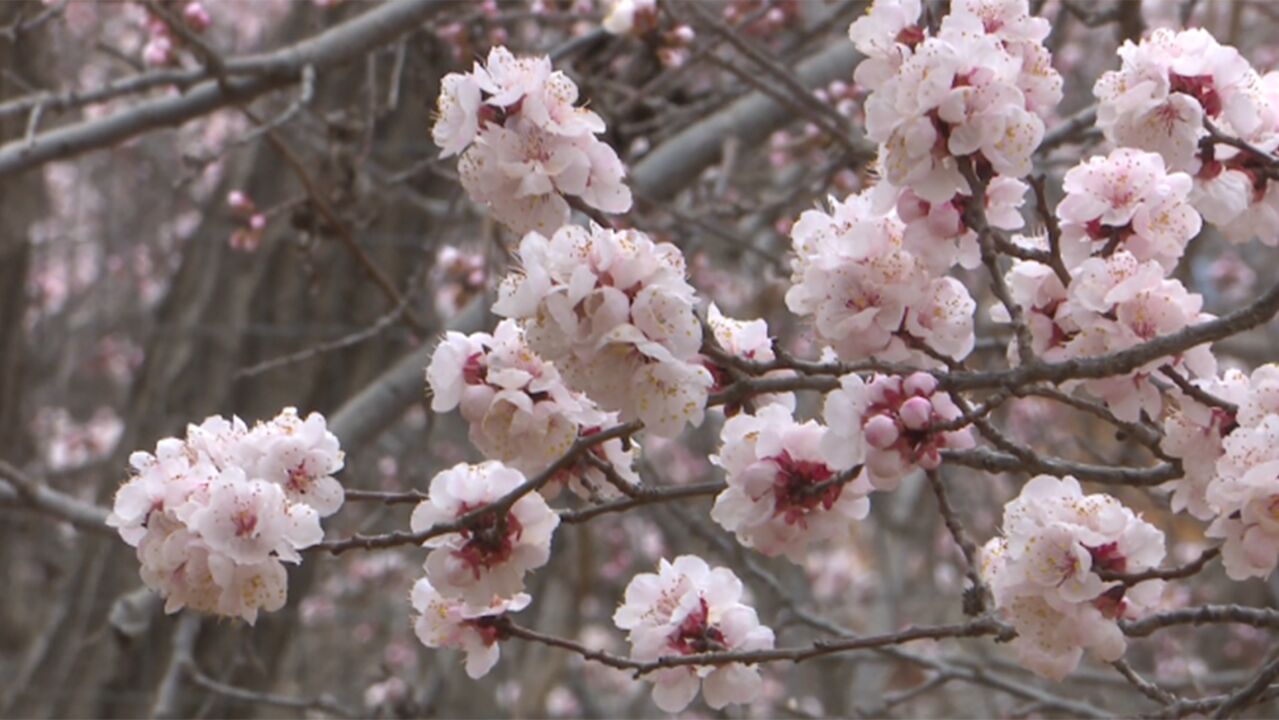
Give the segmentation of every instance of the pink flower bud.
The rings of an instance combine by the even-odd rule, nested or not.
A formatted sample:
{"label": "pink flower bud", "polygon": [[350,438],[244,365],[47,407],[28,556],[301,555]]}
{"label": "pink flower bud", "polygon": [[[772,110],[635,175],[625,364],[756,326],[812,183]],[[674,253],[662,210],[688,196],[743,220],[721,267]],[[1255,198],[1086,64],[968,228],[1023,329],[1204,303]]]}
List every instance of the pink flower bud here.
{"label": "pink flower bud", "polygon": [[689,25],[681,25],[672,30],[672,38],[674,41],[684,45],[689,45],[696,39],[696,33]]}
{"label": "pink flower bud", "polygon": [[233,190],[228,193],[227,200],[228,206],[237,213],[247,215],[255,212],[255,206],[252,200],[246,194],[239,190]]}
{"label": "pink flower bud", "polygon": [[158,35],[152,37],[143,50],[143,60],[147,65],[159,67],[172,64],[174,59],[171,42],[167,37]]}
{"label": "pink flower bud", "polygon": [[879,449],[888,449],[896,442],[899,436],[899,431],[896,423],[886,415],[880,414],[869,419],[863,427],[864,438],[869,446]]}
{"label": "pink flower bud", "polygon": [[909,395],[929,396],[933,394],[937,387],[937,381],[931,374],[922,372],[916,372],[905,379],[903,385],[904,392]]}
{"label": "pink flower bud", "polygon": [[912,397],[902,404],[899,410],[899,415],[904,425],[911,430],[921,430],[926,428],[930,425],[933,411],[932,404],[924,397]]}
{"label": "pink flower bud", "polygon": [[211,23],[211,18],[201,3],[197,2],[191,2],[186,5],[183,11],[183,18],[188,28],[197,33],[201,33],[205,31]]}
{"label": "pink flower bud", "polygon": [[941,464],[941,458],[938,449],[934,447],[928,447],[921,453],[916,462],[922,468],[926,470],[934,470]]}
{"label": "pink flower bud", "polygon": [[266,216],[260,213],[255,213],[249,220],[249,227],[255,231],[260,231],[266,227]]}

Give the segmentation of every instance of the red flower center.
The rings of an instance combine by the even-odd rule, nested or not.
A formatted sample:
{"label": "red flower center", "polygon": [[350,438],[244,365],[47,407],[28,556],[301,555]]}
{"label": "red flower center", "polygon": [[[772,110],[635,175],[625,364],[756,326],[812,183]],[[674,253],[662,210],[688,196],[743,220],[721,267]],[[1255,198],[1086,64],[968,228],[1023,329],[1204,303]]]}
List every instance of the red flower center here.
{"label": "red flower center", "polygon": [[836,474],[825,464],[793,458],[788,451],[783,450],[780,455],[769,458],[777,467],[773,488],[775,503],[774,516],[781,515],[787,524],[799,523],[804,527],[806,514],[820,506],[829,511],[842,492],[842,484],[828,483]]}
{"label": "red flower center", "polygon": [[1205,75],[1185,76],[1170,72],[1169,77],[1171,91],[1186,94],[1195,98],[1201,105],[1208,116],[1215,117],[1219,115],[1223,108],[1221,98],[1214,86],[1212,75]]}
{"label": "red flower center", "polygon": [[[478,578],[482,569],[487,570],[510,559],[515,544],[522,535],[522,525],[514,514],[508,512],[503,518],[491,513],[481,517],[467,529],[461,531],[461,535],[466,541],[461,549],[454,551],[455,556],[461,558],[472,571],[473,575]],[[463,503],[458,515],[464,515],[477,507]]]}
{"label": "red flower center", "polygon": [[697,609],[688,615],[680,625],[668,638],[668,646],[683,655],[722,651],[727,649],[725,638],[719,629],[708,622],[709,608],[705,599],[701,598]]}

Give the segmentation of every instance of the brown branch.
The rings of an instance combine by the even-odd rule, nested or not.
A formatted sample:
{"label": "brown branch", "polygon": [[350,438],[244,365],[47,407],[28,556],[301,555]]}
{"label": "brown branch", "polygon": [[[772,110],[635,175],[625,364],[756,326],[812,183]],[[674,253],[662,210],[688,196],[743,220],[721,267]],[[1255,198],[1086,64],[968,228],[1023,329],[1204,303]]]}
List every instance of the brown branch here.
{"label": "brown branch", "polygon": [[[302,162],[287,144],[273,131],[268,130],[265,137],[277,150],[303,185],[312,204],[323,217],[343,245],[392,304],[394,311],[401,313],[404,324],[408,326],[421,338],[428,334],[425,324],[407,307],[407,301],[395,284],[364,250],[347,225],[324,197],[317,183],[311,176]],[[244,113],[258,126],[265,124],[245,108]]]}
{"label": "brown branch", "polygon": [[627,511],[637,507],[702,496],[715,495],[723,491],[727,486],[723,481],[708,481],[701,483],[661,487],[640,487],[636,493],[628,497],[604,503],[573,509],[559,511],[561,522],[571,524],[585,522],[604,514]]}
{"label": "brown branch", "polygon": [[1070,475],[1082,480],[1111,485],[1124,485],[1138,487],[1147,487],[1159,485],[1182,476],[1182,471],[1179,465],[1167,463],[1145,468],[1129,468],[1071,462],[1056,458],[1023,458],[985,448],[977,448],[969,450],[941,450],[943,461],[989,472],[1007,472],[1045,474],[1061,477]]}
{"label": "brown branch", "polygon": [[508,619],[500,626],[505,635],[564,649],[590,660],[621,670],[632,670],[636,678],[665,668],[689,666],[714,666],[734,663],[755,664],[771,662],[799,662],[840,653],[899,645],[919,640],[932,640],[997,635],[1003,637],[1010,633],[1010,628],[988,616],[959,624],[928,626],[912,626],[897,632],[878,635],[818,640],[807,646],[751,651],[726,651],[662,657],[652,662],[640,662],[587,647],[575,641],[543,634],[515,624]]}
{"label": "brown branch", "polygon": [[80,528],[102,534],[114,535],[116,531],[105,524],[110,510],[81,500],[53,489],[29,476],[17,467],[7,462],[0,460],[0,493],[0,502],[25,506],[40,512],[71,523]]}
{"label": "brown branch", "polygon": [[204,80],[182,95],[148,100],[106,117],[89,120],[37,134],[30,143],[18,139],[0,147],[0,177],[16,174],[53,160],[69,158],[93,150],[112,146],[160,127],[176,126],[225,106],[245,103],[261,95],[300,81],[304,67],[312,64],[318,72],[345,63],[418,28],[423,21],[450,4],[439,0],[395,0],[369,10],[316,36],[266,54],[225,60],[224,66],[229,78],[224,82]]}
{"label": "brown branch", "polygon": [[1158,685],[1147,680],[1135,671],[1123,658],[1110,663],[1130,684],[1147,697],[1163,705],[1170,705],[1180,700],[1176,695],[1166,690]]}
{"label": "brown branch", "polygon": [[1279,629],[1279,610],[1268,608],[1258,608],[1241,606],[1233,605],[1208,605],[1163,612],[1136,620],[1120,621],[1120,627],[1127,636],[1134,637],[1145,637],[1157,631],[1171,626],[1188,624],[1197,626],[1205,624],[1224,623],[1242,624],[1265,629]]}
{"label": "brown branch", "polygon": [[582,455],[601,443],[612,439],[626,437],[642,429],[642,423],[634,421],[610,428],[588,436],[579,437],[570,448],[546,469],[493,502],[459,516],[452,522],[438,524],[417,533],[397,531],[381,535],[367,535],[357,534],[347,539],[323,542],[306,549],[310,551],[327,551],[335,555],[353,549],[367,550],[413,544],[420,544],[434,537],[463,531],[490,515],[504,516],[517,501],[529,493],[537,491],[555,478],[561,472],[571,467]]}
{"label": "brown branch", "polygon": [[1220,548],[1214,547],[1204,550],[1198,558],[1184,565],[1172,568],[1163,569],[1155,568],[1136,573],[1118,573],[1102,569],[1093,569],[1105,581],[1120,581],[1127,585],[1134,585],[1141,582],[1155,579],[1170,580],[1187,578],[1199,573],[1208,563],[1220,554]]}
{"label": "brown branch", "polygon": [[1279,676],[1279,646],[1271,651],[1266,663],[1256,674],[1252,680],[1225,699],[1211,716],[1214,718],[1228,718],[1258,701],[1263,694],[1270,688],[1270,684]]}
{"label": "brown branch", "polygon": [[937,470],[928,470],[926,475],[937,501],[939,512],[954,542],[960,549],[965,561],[965,572],[972,586],[964,591],[963,610],[967,616],[978,616],[985,612],[990,599],[990,593],[980,575],[979,548],[962,524],[949,500],[945,486]]}

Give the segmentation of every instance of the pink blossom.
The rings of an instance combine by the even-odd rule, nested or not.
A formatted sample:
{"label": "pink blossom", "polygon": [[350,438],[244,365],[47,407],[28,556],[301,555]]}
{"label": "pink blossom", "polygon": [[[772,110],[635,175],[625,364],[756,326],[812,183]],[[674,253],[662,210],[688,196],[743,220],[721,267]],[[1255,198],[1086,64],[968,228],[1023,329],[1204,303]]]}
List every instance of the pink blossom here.
{"label": "pink blossom", "polygon": [[792,286],[785,295],[788,308],[796,314],[812,317],[817,338],[833,347],[843,361],[867,359],[935,361],[909,347],[906,338],[939,343],[938,352],[960,359],[971,350],[972,311],[976,308],[964,287],[953,280],[933,277],[917,256],[903,249],[905,229],[895,210],[878,211],[875,206],[877,190],[873,189],[832,204],[831,213],[815,210],[805,211],[792,230],[792,242],[797,256],[792,262]]}
{"label": "pink blossom", "polygon": [[725,470],[728,487],[718,496],[710,516],[724,528],[737,534],[738,541],[767,555],[785,554],[798,563],[809,543],[847,537],[854,520],[860,520],[868,514],[870,485],[864,476],[843,483],[821,448],[827,429],[814,422],[796,423],[788,409],[780,405],[767,405],[754,415],[740,414],[728,419],[721,432],[721,448],[711,461]]}
{"label": "pink blossom", "polygon": [[[1045,21],[1029,17],[1025,1],[1015,2],[962,2],[944,19],[936,36],[914,25],[920,4],[893,3],[873,11],[850,28],[850,37],[869,58],[856,77],[873,90],[865,103],[867,137],[880,144],[884,177],[894,185],[908,188],[928,203],[944,203],[958,193],[972,192],[959,172],[957,158],[971,157],[1001,174],[1015,179],[1029,173],[1031,154],[1044,135],[1042,117],[1060,97],[1060,80],[1052,69],[1041,42],[1047,31]],[[1023,59],[1027,59],[1027,77],[1022,77]],[[1035,94],[1030,100],[1022,89]]]}
{"label": "pink blossom", "polygon": [[[1208,486],[1216,477],[1216,466],[1223,453],[1223,438],[1237,426],[1236,418],[1219,408],[1206,406],[1189,396],[1177,392],[1177,407],[1170,408],[1163,422],[1164,436],[1160,445],[1166,453],[1181,460],[1184,476],[1170,483],[1173,489],[1171,507],[1176,512],[1186,511],[1202,520],[1212,519],[1216,512],[1208,502],[1206,495]],[[1237,370],[1228,370],[1218,377],[1198,378],[1191,384],[1214,396],[1247,407],[1250,398],[1248,377]],[[1254,384],[1260,378],[1254,373]],[[1279,402],[1274,407],[1279,411]]]}
{"label": "pink blossom", "polygon": [[463,152],[458,171],[470,197],[489,208],[498,220],[520,234],[534,230],[549,235],[570,218],[566,195],[576,196],[588,205],[609,213],[625,212],[632,205],[631,193],[624,183],[625,168],[613,149],[595,137],[606,129],[603,120],[591,110],[577,106],[578,88],[564,73],[553,71],[548,57],[515,57],[504,47],[492,48],[484,65],[476,64],[470,73],[452,73],[442,79],[433,136],[443,158]]}
{"label": "pink blossom", "polygon": [[[488,458],[504,462],[531,477],[547,468],[569,449],[580,435],[588,435],[617,423],[616,416],[599,410],[587,396],[568,390],[555,367],[542,359],[526,343],[523,331],[514,320],[506,320],[498,324],[493,336],[480,332],[467,337],[451,331],[436,349],[426,375],[433,395],[432,410],[446,412],[460,405],[461,413],[470,424],[470,439]],[[564,484],[583,497],[610,497],[618,493],[595,465],[583,462],[564,470],[550,489],[557,490]],[[633,469],[631,452],[623,448],[620,438],[603,442],[594,449],[597,459],[612,463],[616,476],[630,483],[639,483]]]}
{"label": "pink blossom", "polygon": [[[510,598],[523,590],[525,572],[543,566],[549,558],[551,537],[560,520],[537,493],[530,493],[517,500],[505,514],[490,513],[460,532],[450,533],[426,540],[425,546],[432,549],[426,561],[427,576],[442,595],[482,606],[490,603],[494,597]],[[411,519],[412,530],[419,533],[438,524],[447,523],[496,501],[525,483],[525,476],[495,460],[475,465],[459,464],[436,475],[430,484],[429,497],[414,509]]]}
{"label": "pink blossom", "polygon": [[1279,218],[1279,203],[1272,202],[1269,180],[1253,166],[1257,159],[1249,153],[1220,143],[1205,149],[1199,142],[1208,134],[1203,121],[1210,120],[1225,135],[1240,138],[1267,154],[1279,146],[1279,74],[1260,75],[1235,48],[1219,44],[1206,30],[1197,28],[1178,32],[1161,27],[1137,44],[1128,41],[1119,49],[1121,68],[1102,75],[1093,88],[1098,100],[1098,125],[1112,142],[1159,153],[1171,170],[1189,172],[1195,179],[1191,201],[1207,221],[1219,226],[1231,240],[1242,241],[1259,234],[1269,245],[1279,241],[1279,234],[1259,229],[1275,227],[1269,221]]}
{"label": "pink blossom", "polygon": [[273,420],[248,429],[240,419],[213,416],[198,425],[189,425],[185,439],[162,438],[153,454],[135,451],[129,460],[135,474],[117,492],[107,525],[118,528],[123,540],[136,547],[144,582],[166,599],[166,613],[188,606],[198,611],[256,621],[258,612],[279,610],[287,597],[287,574],[280,562],[300,563],[299,551],[322,541],[321,516],[333,513],[343,501],[343,489],[329,474],[342,468],[342,454],[335,437],[326,431],[323,417],[313,413],[303,421],[288,407]]}
{"label": "pink blossom", "polygon": [[622,422],[638,418],[654,433],[671,438],[687,424],[700,425],[713,378],[697,357],[701,346],[701,328],[693,311],[694,293],[686,281],[684,257],[672,244],[656,244],[640,231],[610,231],[594,225],[589,229],[565,225],[549,239],[533,232],[525,236],[518,252],[525,272],[508,276],[501,286],[495,313],[524,321],[528,345],[557,368],[570,388],[584,393],[606,411],[619,411]]}
{"label": "pink blossom", "polygon": [[412,607],[421,615],[415,617],[414,628],[419,640],[426,646],[432,648],[452,648],[464,650],[466,654],[465,669],[471,679],[479,679],[488,673],[500,658],[500,630],[496,622],[507,613],[523,610],[532,600],[527,593],[519,593],[508,599],[494,597],[489,603],[476,605],[441,595],[427,578],[420,578],[413,586],[411,596]]}
{"label": "pink blossom", "polygon": [[936,380],[926,373],[916,373],[906,378],[876,375],[869,384],[856,374],[845,375],[841,380],[841,387],[827,395],[823,414],[829,429],[821,440],[821,447],[834,468],[845,470],[864,462],[869,483],[877,489],[893,490],[902,477],[915,467],[933,469],[939,466],[941,449],[965,449],[973,447],[974,441],[968,428],[934,431],[932,426],[958,419],[962,414],[945,392],[938,390]]}
{"label": "pink blossom", "polygon": [[1056,478],[1040,475],[1026,484],[1019,497],[1004,506],[1003,537],[992,538],[983,551],[982,575],[989,584],[997,607],[1019,632],[1012,645],[1022,663],[1040,675],[1059,680],[1074,670],[1085,648],[1107,662],[1121,658],[1127,646],[1116,620],[1135,617],[1158,601],[1164,583],[1156,579],[1129,586],[1114,580],[1103,580],[1097,571],[1132,573],[1158,566],[1164,556],[1164,534],[1111,497],[1099,494],[1084,496],[1074,477]]}
{"label": "pink blossom", "polygon": [[[773,648],[774,635],[771,629],[760,624],[754,609],[741,602],[743,588],[740,580],[727,568],[711,568],[701,558],[684,554],[673,561],[660,560],[657,574],[646,573],[635,576],[626,588],[624,601],[612,618],[619,628],[629,631],[632,659],[641,662],[652,662],[662,657],[696,655],[709,652],[751,651]],[[719,665],[686,665],[667,668],[645,676],[654,685],[652,696],[659,708],[668,713],[681,712],[695,697],[701,688],[708,706],[718,710],[730,704],[750,703],[761,693],[762,679],[756,667],[731,663]]]}
{"label": "pink blossom", "polygon": [[202,33],[208,28],[211,23],[211,19],[207,11],[200,2],[189,2],[183,9],[182,14],[183,20],[189,29],[197,33]]}
{"label": "pink blossom", "polygon": [[1056,207],[1061,229],[1061,254],[1067,268],[1075,268],[1099,250],[1122,248],[1141,261],[1157,260],[1166,271],[1171,271],[1182,255],[1188,242],[1199,233],[1202,223],[1200,216],[1188,202],[1193,180],[1184,173],[1167,173],[1160,155],[1121,147],[1105,157],[1095,157],[1066,173],[1063,185],[1066,196]]}

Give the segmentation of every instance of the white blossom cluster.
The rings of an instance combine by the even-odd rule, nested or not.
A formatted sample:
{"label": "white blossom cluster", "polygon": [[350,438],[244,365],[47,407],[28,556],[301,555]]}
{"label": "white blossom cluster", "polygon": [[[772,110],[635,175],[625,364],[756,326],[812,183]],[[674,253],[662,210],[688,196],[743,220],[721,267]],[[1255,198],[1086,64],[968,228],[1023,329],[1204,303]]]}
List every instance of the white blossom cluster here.
{"label": "white blossom cluster", "polygon": [[1223,540],[1222,556],[1227,575],[1236,580],[1270,576],[1279,561],[1279,365],[1268,364],[1255,369],[1249,377],[1235,370],[1192,383],[1200,390],[1237,408],[1234,412],[1184,394],[1178,394],[1178,408],[1165,419],[1163,448],[1171,455],[1182,459],[1184,476],[1173,483],[1173,510],[1185,510],[1199,519],[1212,521],[1205,534]]}
{"label": "white blossom cluster", "polygon": [[[649,663],[663,657],[718,652],[741,652],[770,649],[774,646],[774,631],[760,624],[755,610],[742,602],[743,585],[729,568],[712,568],[698,556],[683,555],[670,562],[662,558],[657,573],[637,574],[626,587],[625,600],[613,616],[614,624],[630,633],[631,659]],[[644,676],[654,684],[652,698],[659,708],[668,713],[678,713],[688,706],[701,688],[707,704],[717,711],[729,704],[750,703],[761,694],[763,682],[757,667],[740,663],[712,665],[684,665],[664,668]]]}
{"label": "white blossom cluster", "polygon": [[517,252],[524,271],[504,278],[494,313],[523,321],[529,346],[558,369],[570,388],[584,393],[606,410],[619,412],[623,422],[639,418],[653,434],[672,438],[687,425],[700,426],[713,377],[699,357],[703,332],[694,311],[694,289],[686,282],[684,257],[675,245],[653,242],[647,235],[635,230],[609,230],[593,224],[589,229],[571,225],[560,228],[549,239],[535,232],[524,236]]}
{"label": "white blossom cluster", "polygon": [[[425,646],[462,649],[467,653],[466,670],[473,679],[485,675],[498,660],[500,632],[495,622],[505,613],[522,610],[531,600],[524,592],[524,574],[547,563],[553,534],[560,520],[539,493],[531,492],[520,497],[506,510],[483,514],[455,532],[443,533],[424,541],[431,550],[425,563],[426,576],[414,585],[411,601],[420,614],[415,620],[415,631]],[[410,528],[417,534],[453,522],[500,500],[527,482],[523,474],[494,460],[478,464],[462,463],[436,474],[429,487],[428,498],[413,509]]]}
{"label": "white blossom cluster", "polygon": [[606,126],[597,113],[577,105],[578,86],[561,71],[553,71],[549,57],[516,57],[504,47],[493,47],[484,65],[477,62],[470,73],[450,73],[442,79],[433,136],[443,158],[462,153],[459,165],[460,178],[470,197],[488,207],[496,219],[519,234],[535,230],[549,235],[569,220],[570,208],[564,196],[575,196],[585,204],[608,213],[626,212],[633,200],[623,180],[626,170],[614,150],[596,137]]}
{"label": "white blossom cluster", "polygon": [[936,379],[928,373],[918,372],[904,378],[888,375],[877,375],[868,383],[855,373],[841,377],[841,386],[826,396],[824,416],[829,428],[822,440],[823,449],[836,468],[849,469],[864,463],[866,476],[873,489],[894,490],[905,475],[916,468],[934,469],[940,466],[942,449],[962,450],[972,448],[975,443],[968,427],[951,427],[947,424],[961,417],[962,413],[947,393],[938,388]]}
{"label": "white blossom cluster", "polygon": [[1042,42],[1050,30],[1047,20],[1030,17],[1026,0],[956,0],[935,35],[920,24],[920,0],[876,0],[869,13],[851,25],[848,36],[867,59],[858,66],[855,78],[871,91],[865,105],[867,136],[879,145],[886,180],[931,203],[948,203],[957,193],[972,194],[960,170],[958,158],[969,158],[987,174],[1018,178],[1030,173],[1032,153],[1045,135],[1042,116],[1053,109],[1062,96],[1061,81]]}
{"label": "white blossom cluster", "polygon": [[1171,170],[1188,173],[1195,179],[1192,201],[1205,220],[1219,227],[1228,238],[1242,242],[1256,235],[1270,246],[1279,242],[1279,192],[1267,176],[1266,158],[1230,145],[1215,144],[1208,150],[1200,142],[1210,134],[1208,123],[1225,135],[1241,140],[1262,153],[1273,153],[1279,146],[1279,71],[1260,75],[1235,48],[1221,44],[1202,28],[1178,32],[1160,28],[1138,42],[1127,41],[1119,50],[1120,69],[1103,74],[1092,89],[1098,100],[1097,124],[1113,144],[1157,152]]}
{"label": "white blossom cluster", "polygon": [[238,418],[210,417],[199,425],[188,425],[186,437],[161,439],[154,453],[134,452],[129,461],[135,475],[119,488],[107,524],[118,529],[123,539],[137,548],[143,582],[164,597],[166,613],[186,607],[221,616],[241,617],[253,625],[259,612],[281,609],[287,597],[287,574],[281,562],[300,563],[299,550],[315,545],[324,538],[319,519],[335,513],[345,500],[342,486],[331,476],[344,466],[337,438],[327,429],[324,417],[314,412],[302,420],[293,408],[287,408],[272,420],[249,428]]}
{"label": "white blossom cluster", "polygon": [[[841,360],[853,361],[871,358],[893,361],[937,362],[913,346],[920,341],[934,351],[955,359],[964,359],[971,351],[975,342],[973,319],[976,303],[960,280],[933,272],[938,256],[958,260],[961,250],[952,243],[920,252],[908,251],[905,238],[906,226],[892,207],[877,208],[876,188],[831,203],[831,211],[805,210],[791,232],[796,257],[792,262],[792,285],[786,295],[787,307],[796,314],[811,318],[817,339],[833,348]],[[950,266],[948,259],[941,260],[942,269]]]}
{"label": "white blossom cluster", "polygon": [[[432,411],[445,413],[457,407],[470,425],[470,439],[489,459],[498,460],[531,477],[545,470],[572,447],[576,440],[617,424],[617,414],[600,411],[587,396],[567,389],[554,365],[542,360],[525,342],[523,329],[513,319],[500,322],[492,335],[477,332],[469,336],[449,331],[435,350],[425,375],[432,394]],[[561,471],[545,488],[551,494],[566,485],[581,497],[615,497],[620,493],[593,463],[582,461]],[[631,484],[639,483],[633,469],[632,449],[625,449],[620,438],[598,443],[592,450],[595,458],[611,465],[615,478]]]}
{"label": "white blossom cluster", "polygon": [[[1031,333],[1034,353],[1046,360],[1055,361],[1098,356],[1121,351],[1213,318],[1202,311],[1203,297],[1189,292],[1179,280],[1166,277],[1166,269],[1156,260],[1141,261],[1125,249],[1105,257],[1091,257],[1074,269],[1070,287],[1063,287],[1058,277],[1045,265],[1032,261],[1017,261],[1006,278],[1014,300],[1020,306]],[[1212,377],[1217,369],[1216,359],[1207,345],[1199,345],[1175,357],[1156,358],[1131,373],[1081,381],[1084,387],[1107,403],[1118,418],[1134,422],[1144,410],[1150,417],[1158,417],[1162,407],[1162,390],[1152,381],[1165,365],[1173,371],[1194,378]],[[991,316],[1006,321],[1009,317],[1002,307],[993,307]]]}
{"label": "white blossom cluster", "polygon": [[993,538],[983,549],[982,576],[990,586],[997,608],[1018,632],[1012,644],[1022,664],[1037,673],[1060,681],[1076,667],[1085,649],[1106,661],[1119,660],[1126,650],[1126,642],[1116,620],[1134,617],[1158,602],[1163,590],[1163,580],[1147,580],[1129,585],[1118,579],[1103,579],[1099,572],[1134,573],[1158,566],[1165,554],[1163,533],[1108,495],[1084,495],[1075,478],[1040,475],[1026,484],[1018,498],[1004,506],[1003,537]]}
{"label": "white blossom cluster", "polygon": [[735,533],[741,543],[769,556],[782,554],[799,563],[810,542],[848,537],[854,521],[864,518],[869,510],[868,494],[872,489],[864,473],[846,482],[829,459],[823,442],[829,430],[813,421],[797,423],[785,406],[771,403],[754,414],[741,413],[727,420],[721,432],[721,449],[710,461],[726,470],[727,487],[716,500],[710,516],[724,528]]}

